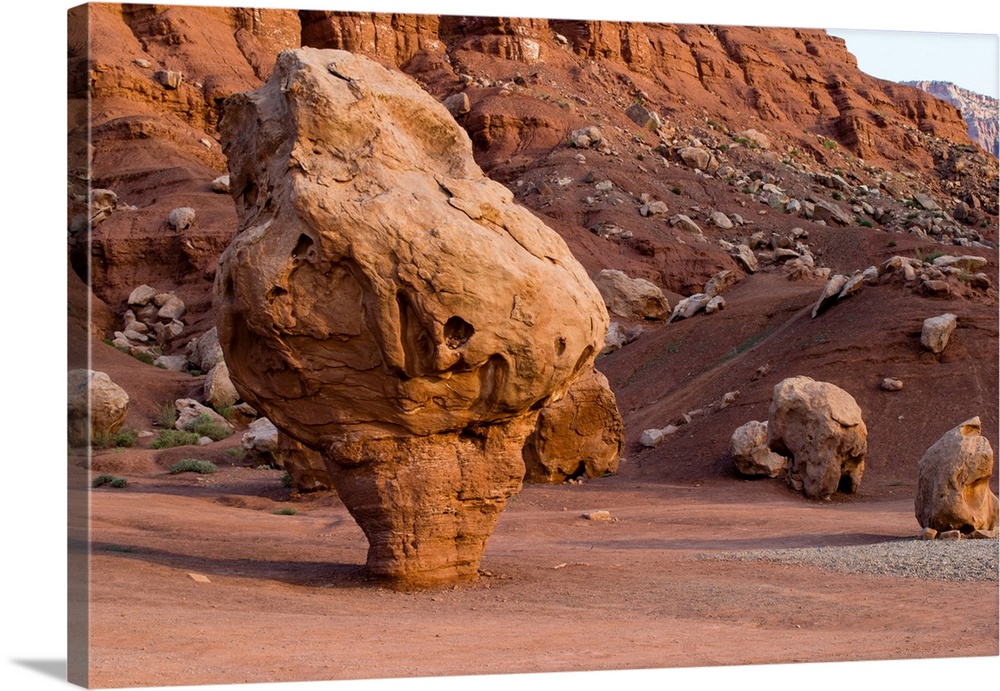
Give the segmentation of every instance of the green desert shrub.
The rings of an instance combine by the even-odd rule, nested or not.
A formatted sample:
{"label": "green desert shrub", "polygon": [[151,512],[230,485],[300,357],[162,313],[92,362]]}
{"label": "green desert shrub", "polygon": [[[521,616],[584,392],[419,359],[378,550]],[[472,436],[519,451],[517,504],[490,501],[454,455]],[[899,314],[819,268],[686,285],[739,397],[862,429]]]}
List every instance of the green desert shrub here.
{"label": "green desert shrub", "polygon": [[219,441],[230,436],[231,432],[227,428],[215,421],[209,416],[205,414],[201,414],[196,418],[194,422],[189,428],[191,432],[196,433],[199,437],[203,436],[211,438],[214,441]]}
{"label": "green desert shrub", "polygon": [[93,446],[103,449],[133,447],[138,443],[138,431],[130,428],[125,429],[121,429],[112,434],[106,432],[97,434],[93,436],[92,441]]}
{"label": "green desert shrub", "polygon": [[188,458],[177,462],[171,465],[169,470],[171,474],[177,474],[187,472],[193,472],[201,474],[211,474],[217,472],[217,466],[210,461]]}
{"label": "green desert shrub", "polygon": [[117,488],[125,487],[128,484],[126,478],[121,477],[108,474],[102,474],[92,478],[92,487],[97,488],[106,484],[112,487]]}
{"label": "green desert shrub", "polygon": [[298,512],[292,508],[282,508],[271,512],[276,515],[294,515]]}
{"label": "green desert shrub", "polygon": [[150,449],[162,449],[197,444],[199,437],[198,433],[172,429],[166,429],[159,432],[150,445]]}

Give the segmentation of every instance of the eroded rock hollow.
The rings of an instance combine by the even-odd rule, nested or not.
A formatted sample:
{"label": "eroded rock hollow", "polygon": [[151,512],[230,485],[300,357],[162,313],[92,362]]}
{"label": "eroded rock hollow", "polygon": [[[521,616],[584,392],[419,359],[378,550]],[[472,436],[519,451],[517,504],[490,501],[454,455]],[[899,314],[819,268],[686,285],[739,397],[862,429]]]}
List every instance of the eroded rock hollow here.
{"label": "eroded rock hollow", "polygon": [[601,296],[560,237],[514,201],[509,190],[485,177],[473,160],[470,140],[446,110],[406,76],[344,51],[303,49],[281,52],[269,81],[257,91],[236,95],[227,102],[221,128],[239,220],[238,234],[221,258],[214,288],[220,338],[235,388],[281,430],[312,448],[322,449],[336,489],[369,538],[368,570],[410,585],[475,578],[483,550],[508,497],[520,490],[524,469],[521,451],[541,408],[560,398],[577,376],[591,370],[609,322]]}

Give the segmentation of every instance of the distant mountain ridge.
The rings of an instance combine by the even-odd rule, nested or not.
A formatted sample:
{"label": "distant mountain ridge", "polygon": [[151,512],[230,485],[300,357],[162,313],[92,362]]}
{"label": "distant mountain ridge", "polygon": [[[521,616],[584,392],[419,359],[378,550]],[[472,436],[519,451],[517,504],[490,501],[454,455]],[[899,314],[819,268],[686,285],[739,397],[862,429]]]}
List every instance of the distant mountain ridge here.
{"label": "distant mountain ridge", "polygon": [[1000,115],[998,115],[998,99],[976,93],[945,81],[906,81],[901,84],[915,87],[937,98],[947,101],[959,109],[968,125],[970,138],[995,156],[1000,157]]}

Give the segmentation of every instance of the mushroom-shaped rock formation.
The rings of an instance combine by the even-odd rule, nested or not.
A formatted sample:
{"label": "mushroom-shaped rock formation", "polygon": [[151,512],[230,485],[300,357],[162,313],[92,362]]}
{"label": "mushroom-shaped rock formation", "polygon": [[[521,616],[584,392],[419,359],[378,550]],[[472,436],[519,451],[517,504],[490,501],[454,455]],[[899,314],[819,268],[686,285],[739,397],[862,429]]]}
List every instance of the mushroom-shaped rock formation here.
{"label": "mushroom-shaped rock formation", "polygon": [[915,504],[915,514],[921,528],[931,528],[939,532],[957,530],[967,534],[976,530],[995,531],[998,526],[998,499],[989,488],[993,465],[993,451],[989,442],[981,433],[981,419],[975,417],[948,431],[928,449],[918,463],[918,483]]}
{"label": "mushroom-shaped rock formation", "polygon": [[368,569],[408,586],[474,578],[488,538],[508,497],[519,490],[525,472],[521,451],[541,409],[562,396],[575,378],[591,369],[609,322],[601,296],[560,237],[514,201],[509,190],[485,177],[473,160],[470,139],[443,107],[406,76],[348,51],[304,49],[281,52],[270,80],[258,90],[229,99],[220,128],[239,219],[238,234],[221,257],[215,285],[219,337],[237,392],[284,432],[324,454],[335,488],[369,539]]}
{"label": "mushroom-shaped rock formation", "polygon": [[580,476],[599,477],[617,472],[624,443],[624,428],[614,395],[605,376],[595,369],[575,380],[565,396],[541,410],[535,431],[528,437],[524,450],[527,482],[556,483]]}
{"label": "mushroom-shaped rock formation", "polygon": [[767,426],[767,444],[772,451],[793,458],[787,472],[789,483],[812,498],[826,498],[838,490],[850,493],[856,492],[862,478],[867,450],[867,430],[860,407],[849,393],[831,383],[819,382],[804,376],[787,378],[775,386]]}

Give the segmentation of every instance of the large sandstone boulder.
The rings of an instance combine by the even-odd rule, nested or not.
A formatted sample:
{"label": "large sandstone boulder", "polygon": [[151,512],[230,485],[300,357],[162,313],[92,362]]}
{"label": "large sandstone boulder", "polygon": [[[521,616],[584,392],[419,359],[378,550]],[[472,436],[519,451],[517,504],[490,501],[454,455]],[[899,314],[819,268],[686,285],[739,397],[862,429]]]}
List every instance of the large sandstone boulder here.
{"label": "large sandstone boulder", "polygon": [[759,421],[749,421],[735,430],[730,440],[730,452],[737,469],[740,474],[753,477],[760,476],[777,477],[786,465],[787,459],[783,456],[772,451],[767,445],[768,423]]}
{"label": "large sandstone boulder", "polygon": [[633,278],[618,270],[606,269],[599,272],[594,278],[594,283],[604,300],[608,310],[612,314],[625,318],[642,320],[661,321],[667,318],[670,313],[668,301],[659,287],[647,280],[640,278]]}
{"label": "large sandstone boulder", "polygon": [[918,463],[918,483],[915,504],[915,515],[921,527],[941,532],[957,530],[967,534],[977,530],[993,531],[998,528],[998,499],[989,488],[993,465],[993,451],[988,440],[981,435],[981,423],[979,417],[975,417],[948,431],[928,449]]}
{"label": "large sandstone boulder", "polygon": [[444,108],[409,78],[351,52],[304,49],[280,53],[270,81],[258,90],[230,98],[220,127],[239,219],[238,234],[221,258],[214,288],[219,337],[236,391],[282,430],[309,447],[329,449],[326,460],[336,490],[369,538],[368,570],[410,585],[475,578],[484,546],[508,497],[519,490],[525,472],[521,452],[541,408],[563,395],[577,377],[591,369],[609,322],[600,294],[559,236],[516,202],[505,187],[488,179],[474,162],[469,138]]}
{"label": "large sandstone boulder", "polygon": [[833,384],[817,381],[805,376],[787,378],[775,386],[769,414],[767,444],[772,451],[791,458],[788,476],[790,484],[812,498],[826,498],[838,490],[851,493],[857,490],[863,474],[867,445],[867,429],[862,417],[862,411],[852,396]]}
{"label": "large sandstone boulder", "polygon": [[524,450],[526,473],[525,479],[531,482],[556,483],[579,476],[598,477],[617,472],[624,441],[624,428],[614,395],[605,376],[593,368],[589,373],[576,380],[562,398],[541,410],[535,431],[528,437]]}
{"label": "large sandstone boulder", "polygon": [[957,318],[955,314],[948,313],[926,319],[923,323],[921,333],[921,345],[926,349],[935,354],[940,354],[946,348],[951,336],[957,327]]}
{"label": "large sandstone boulder", "polygon": [[68,441],[70,445],[76,447],[89,445],[93,438],[114,434],[124,422],[128,409],[129,397],[125,390],[113,382],[107,373],[85,369],[76,369],[68,371]]}

